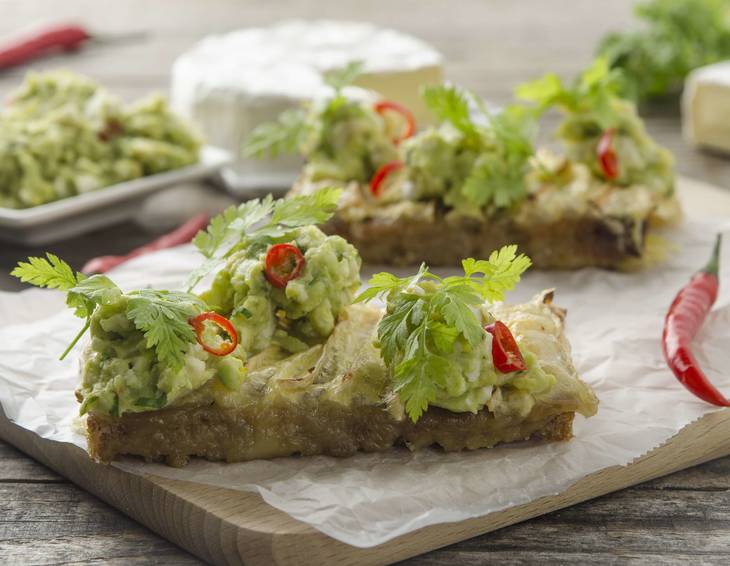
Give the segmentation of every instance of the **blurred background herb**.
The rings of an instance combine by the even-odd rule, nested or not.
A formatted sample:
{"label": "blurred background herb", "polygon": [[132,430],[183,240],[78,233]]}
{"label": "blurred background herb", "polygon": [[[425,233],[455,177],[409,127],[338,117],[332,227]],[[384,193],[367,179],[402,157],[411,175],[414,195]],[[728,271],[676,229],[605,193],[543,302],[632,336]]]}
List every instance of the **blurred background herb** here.
{"label": "blurred background herb", "polygon": [[642,28],[632,31],[611,33],[603,38],[598,47],[598,54],[607,57],[610,67],[620,69],[624,76],[624,93],[626,97],[641,101],[681,91],[683,80],[690,71],[701,66],[730,58],[730,25],[728,19],[730,4],[727,0],[650,0],[635,5],[634,13],[643,23]]}

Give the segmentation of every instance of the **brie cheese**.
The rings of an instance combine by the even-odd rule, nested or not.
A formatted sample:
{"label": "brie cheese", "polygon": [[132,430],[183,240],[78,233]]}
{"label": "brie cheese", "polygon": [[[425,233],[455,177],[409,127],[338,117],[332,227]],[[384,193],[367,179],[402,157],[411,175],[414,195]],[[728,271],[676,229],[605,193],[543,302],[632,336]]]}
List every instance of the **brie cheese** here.
{"label": "brie cheese", "polygon": [[[176,110],[196,123],[206,136],[208,142],[240,154],[241,144],[258,124],[275,120],[282,111],[299,105],[304,101],[324,97],[332,91],[324,83],[324,73],[342,68],[351,61],[363,61],[364,73],[355,81],[355,85],[374,91],[384,98],[394,100],[410,108],[419,123],[426,120],[427,113],[419,95],[420,85],[442,82],[442,56],[425,42],[394,30],[380,28],[368,23],[290,20],[269,27],[244,29],[221,35],[207,37],[177,59],[172,70],[171,103]],[[301,160],[290,155],[272,160],[254,160],[240,159],[223,176],[233,190],[288,188],[299,173]]]}
{"label": "brie cheese", "polygon": [[683,132],[687,140],[696,145],[723,151],[730,152],[730,61],[707,66],[697,69],[690,74],[686,80],[682,103]]}

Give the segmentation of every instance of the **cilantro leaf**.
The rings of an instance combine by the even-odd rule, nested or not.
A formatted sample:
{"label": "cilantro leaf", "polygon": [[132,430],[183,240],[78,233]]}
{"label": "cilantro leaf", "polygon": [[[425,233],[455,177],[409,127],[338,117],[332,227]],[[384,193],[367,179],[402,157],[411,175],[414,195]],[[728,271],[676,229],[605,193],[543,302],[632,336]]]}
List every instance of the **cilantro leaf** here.
{"label": "cilantro leaf", "polygon": [[246,202],[238,206],[231,206],[218,215],[211,219],[209,226],[205,230],[201,230],[193,239],[193,243],[200,253],[207,258],[215,257],[222,247],[232,239],[238,241],[255,225],[271,214],[274,208],[274,202],[270,194],[262,200],[257,199]]}
{"label": "cilantro leaf", "polygon": [[206,308],[205,303],[195,296],[185,292],[147,289],[130,292],[128,298],[127,316],[134,324],[136,328],[144,333],[147,347],[155,349],[158,358],[176,371],[182,368],[184,356],[190,343],[196,341],[195,333],[188,321]]}
{"label": "cilantro leaf", "polygon": [[108,277],[101,275],[95,275],[89,278],[79,272],[75,272],[67,263],[51,253],[46,253],[46,258],[36,257],[29,257],[27,262],[20,262],[10,273],[22,281],[41,287],[67,291],[67,305],[73,309],[76,316],[87,319],[85,324],[60,357],[62,361],[90,326],[91,316],[98,305],[107,303],[112,300],[122,292]]}
{"label": "cilantro leaf", "polygon": [[435,310],[440,313],[447,324],[458,331],[470,345],[476,345],[481,340],[483,332],[482,327],[471,308],[483,302],[480,297],[466,282],[457,284],[447,283],[434,294],[432,301]]}
{"label": "cilantro leaf", "polygon": [[358,76],[362,74],[364,67],[364,61],[351,61],[346,66],[341,69],[330,71],[324,74],[325,83],[333,88],[338,94],[342,89],[351,84]]}
{"label": "cilantro leaf", "polygon": [[544,107],[551,106],[563,96],[564,92],[564,88],[560,79],[555,73],[548,73],[542,77],[533,81],[521,84],[516,89],[515,94],[519,99],[535,103],[540,107]]}
{"label": "cilantro leaf", "polygon": [[680,90],[687,74],[695,68],[730,58],[730,25],[728,19],[729,6],[726,0],[651,0],[638,3],[635,7],[635,14],[644,24],[640,29],[619,33],[612,33],[603,38],[598,47],[597,53],[606,58],[610,67],[622,71],[622,95],[637,100],[646,100]]}
{"label": "cilantro leaf", "polygon": [[415,423],[440,393],[445,392],[449,379],[462,370],[450,355],[454,352],[455,344],[460,341],[464,347],[478,347],[484,337],[484,330],[475,309],[485,301],[491,302],[503,299],[505,292],[513,288],[530,264],[529,258],[517,252],[517,246],[512,245],[493,252],[487,260],[465,259],[463,263],[464,275],[441,278],[429,272],[424,264],[413,277],[400,278],[385,272],[374,275],[369,282],[369,287],[356,298],[356,302],[367,301],[380,297],[387,299],[387,309],[378,326],[378,346],[384,361],[391,371],[393,379],[393,387],[404,404],[408,415]]}
{"label": "cilantro leaf", "polygon": [[75,286],[86,277],[83,274],[76,272],[65,262],[53,254],[46,252],[46,258],[38,257],[29,257],[27,262],[19,262],[17,266],[12,270],[11,275],[18,278],[23,282],[29,283],[36,286],[62,290],[68,290]]}
{"label": "cilantro leaf", "polygon": [[478,136],[478,130],[472,119],[469,104],[469,97],[475,97],[466,91],[449,84],[425,86],[420,93],[427,107],[438,120],[450,123],[458,130],[468,137]]}
{"label": "cilantro leaf", "polygon": [[613,106],[613,100],[620,97],[622,80],[620,71],[611,69],[605,57],[597,57],[573,82],[571,86],[565,86],[555,74],[549,74],[540,79],[518,86],[516,90],[517,97],[537,104],[540,112],[556,105],[569,114],[581,113],[589,116],[598,123],[602,130],[616,125],[617,119],[616,112]]}
{"label": "cilantro leaf", "polygon": [[79,281],[77,285],[68,290],[67,299],[67,305],[75,310],[75,315],[81,318],[89,318],[98,305],[108,304],[113,301],[121,294],[121,290],[105,275],[98,274]]}
{"label": "cilantro leaf", "polygon": [[310,130],[307,120],[306,111],[302,108],[285,110],[275,122],[261,124],[254,129],[244,142],[242,150],[244,156],[260,158],[267,156],[273,158],[286,153],[297,153]]}
{"label": "cilantro leaf", "polygon": [[336,209],[341,190],[334,188],[324,188],[312,194],[274,201],[270,195],[263,199],[255,199],[237,206],[230,207],[212,219],[207,229],[200,232],[193,238],[193,243],[206,260],[189,274],[184,287],[190,291],[209,273],[224,262],[231,254],[245,245],[270,243],[273,239],[286,237],[293,228],[324,222],[330,218]]}
{"label": "cilantro leaf", "polygon": [[335,213],[342,190],[335,188],[323,188],[311,195],[303,195],[277,201],[271,220],[271,224],[277,224],[288,227],[295,227],[323,223]]}

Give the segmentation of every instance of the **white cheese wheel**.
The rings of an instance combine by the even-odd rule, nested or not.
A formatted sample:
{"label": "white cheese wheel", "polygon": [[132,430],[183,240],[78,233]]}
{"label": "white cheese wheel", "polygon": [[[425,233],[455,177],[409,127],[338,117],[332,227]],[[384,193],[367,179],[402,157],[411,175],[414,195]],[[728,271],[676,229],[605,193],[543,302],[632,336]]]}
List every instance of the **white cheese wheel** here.
{"label": "white cheese wheel", "polygon": [[[238,153],[244,140],[257,125],[274,120],[286,109],[328,94],[323,77],[326,72],[342,68],[351,61],[363,61],[364,73],[354,82],[358,86],[378,92],[382,97],[396,101],[410,108],[421,123],[428,116],[418,93],[421,85],[442,82],[442,55],[424,42],[406,34],[365,23],[291,20],[270,27],[245,29],[221,35],[207,37],[177,59],[173,67],[171,96],[173,107],[198,125],[210,143]],[[240,160],[223,175],[233,190],[287,188],[295,178],[301,165],[300,159],[285,157],[272,160]]]}
{"label": "white cheese wheel", "polygon": [[699,68],[692,72],[686,79],[682,103],[682,111],[683,131],[687,140],[694,144],[730,153],[730,61],[727,61]]}

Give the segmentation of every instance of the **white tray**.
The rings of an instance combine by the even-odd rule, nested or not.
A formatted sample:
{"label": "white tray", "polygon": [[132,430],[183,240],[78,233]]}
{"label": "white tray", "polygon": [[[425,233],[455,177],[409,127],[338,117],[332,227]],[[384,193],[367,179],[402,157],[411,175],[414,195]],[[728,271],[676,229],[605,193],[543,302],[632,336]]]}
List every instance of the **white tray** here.
{"label": "white tray", "polygon": [[228,151],[212,146],[205,146],[201,151],[200,161],[194,165],[113,185],[105,188],[25,209],[0,208],[0,240],[30,245],[39,245],[74,236],[133,217],[140,209],[141,201],[157,191],[181,182],[199,179],[215,174],[231,162],[232,157]]}

